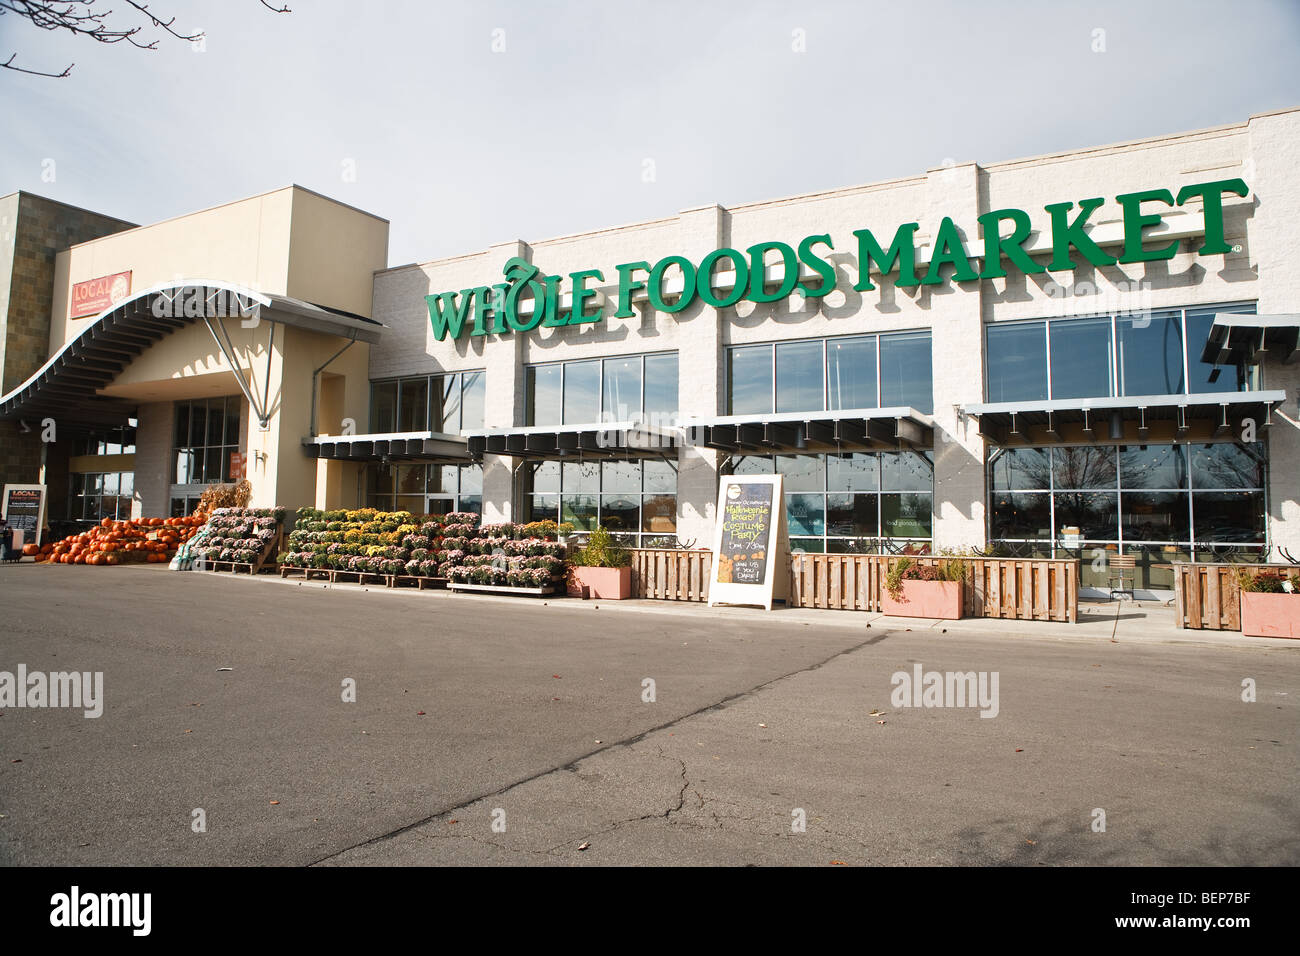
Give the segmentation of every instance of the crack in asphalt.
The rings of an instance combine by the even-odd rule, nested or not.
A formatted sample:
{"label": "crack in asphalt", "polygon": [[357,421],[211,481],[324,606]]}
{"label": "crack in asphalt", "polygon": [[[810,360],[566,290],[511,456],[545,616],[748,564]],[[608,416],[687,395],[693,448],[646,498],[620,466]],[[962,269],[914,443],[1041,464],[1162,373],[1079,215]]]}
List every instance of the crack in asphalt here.
{"label": "crack in asphalt", "polygon": [[[596,755],[618,748],[630,747],[661,731],[675,726],[691,718],[723,709],[736,702],[753,696],[778,683],[800,675],[816,671],[837,660],[884,641],[892,632],[886,631],[875,635],[809,665],[761,682],[748,689],[734,693],[623,739],[602,745],[560,765],[540,770],[488,792],[474,796],[386,832],[329,853],[304,865],[317,866],[356,850],[386,842],[454,813],[560,771],[575,772],[578,765]],[[684,781],[677,806],[666,811],[618,822],[593,834],[597,835],[627,824],[655,818],[668,819],[671,814],[682,810],[690,783],[686,778],[686,764],[675,757],[682,765],[681,776]],[[555,848],[528,853],[551,853]],[[558,846],[568,846],[568,841]]]}

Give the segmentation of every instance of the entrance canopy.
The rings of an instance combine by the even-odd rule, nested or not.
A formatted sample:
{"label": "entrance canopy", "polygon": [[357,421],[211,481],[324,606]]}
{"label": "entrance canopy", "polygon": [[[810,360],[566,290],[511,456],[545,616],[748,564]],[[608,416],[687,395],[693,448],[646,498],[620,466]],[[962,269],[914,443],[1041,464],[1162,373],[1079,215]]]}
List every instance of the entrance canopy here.
{"label": "entrance canopy", "polygon": [[898,449],[908,447],[929,447],[933,442],[933,423],[929,416],[909,406],[847,410],[827,412],[732,416],[688,423],[692,434],[698,434],[703,446],[731,453],[769,454],[774,453],[829,453],[860,450]]}
{"label": "entrance canopy", "polygon": [[1144,438],[1154,422],[1173,422],[1176,435],[1186,433],[1193,422],[1214,422],[1216,436],[1226,435],[1245,417],[1252,417],[1261,425],[1266,424],[1270,410],[1287,399],[1284,390],[1208,393],[1184,395],[1132,396],[1090,399],[1071,399],[962,405],[962,412],[978,417],[980,435],[999,445],[1024,443],[1027,428],[1032,427],[1052,436],[1064,425],[1078,425],[1085,434],[1092,433],[1099,440],[1123,438],[1123,422],[1138,422],[1138,438]]}
{"label": "entrance canopy", "polygon": [[[96,316],[23,384],[0,399],[0,419],[39,419],[45,416],[88,423],[125,424],[135,413],[130,402],[100,394],[139,355],[175,331],[196,322],[205,322],[223,353],[230,339],[222,342],[223,322],[262,320],[371,343],[377,341],[383,326],[372,320],[284,296],[263,294],[221,281],[193,279],[151,288],[128,297]],[[246,388],[237,365],[231,362],[242,388]]]}
{"label": "entrance canopy", "polygon": [[1201,362],[1218,366],[1259,365],[1266,353],[1279,361],[1288,361],[1300,346],[1300,314],[1266,315],[1227,313],[1216,313],[1200,358]]}
{"label": "entrance canopy", "polygon": [[318,436],[303,438],[302,443],[308,456],[319,459],[357,461],[424,461],[460,463],[471,461],[466,440],[463,436],[431,432],[409,432],[405,433],[379,433],[344,436]]}

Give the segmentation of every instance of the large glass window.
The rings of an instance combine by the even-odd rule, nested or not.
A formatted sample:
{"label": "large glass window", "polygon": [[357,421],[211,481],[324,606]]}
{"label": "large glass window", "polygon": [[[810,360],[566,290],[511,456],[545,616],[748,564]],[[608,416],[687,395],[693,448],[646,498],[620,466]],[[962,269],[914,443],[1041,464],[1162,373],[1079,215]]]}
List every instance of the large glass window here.
{"label": "large glass window", "polygon": [[601,420],[600,385],[602,369],[599,361],[566,363],[564,368],[563,423],[587,423]]}
{"label": "large glass window", "polygon": [[426,378],[407,380],[400,383],[399,401],[396,432],[415,432],[428,430],[428,415],[429,383]]}
{"label": "large glass window", "polygon": [[394,381],[372,383],[371,390],[370,432],[378,434],[432,431],[450,434],[482,428],[485,387],[485,374],[481,371],[404,378]]}
{"label": "large glass window", "polygon": [[657,353],[595,360],[527,366],[525,370],[526,409],[525,424],[529,426],[567,425],[638,420],[662,422],[675,419],[678,408],[678,365],[676,353]]}
{"label": "large glass window", "polygon": [[623,357],[605,360],[603,364],[600,415],[602,421],[627,421],[641,410],[642,386],[642,363],[640,357]]}
{"label": "large glass window", "polygon": [[482,477],[481,464],[449,464],[404,463],[387,465],[369,464],[366,470],[367,506],[384,511],[407,511],[413,514],[444,514],[456,511],[482,513]]}
{"label": "large glass window", "polygon": [[527,412],[526,425],[562,425],[562,388],[563,366],[559,364],[542,366],[531,366],[526,369],[526,400]]}
{"label": "large glass window", "polygon": [[787,524],[792,550],[809,552],[878,553],[900,550],[929,551],[932,533],[933,459],[930,452],[859,452],[846,454],[749,456],[734,461],[735,474],[782,474]]}
{"label": "large glass window", "polygon": [[1178,560],[1260,557],[1265,540],[1266,510],[1265,491],[1266,472],[1265,445],[1222,442],[995,449],[989,459],[989,538],[994,544],[1021,556],[1082,556],[1081,573],[1084,586],[1110,587],[1105,562],[1097,559],[1108,553],[1131,553],[1138,556],[1137,587],[1172,588],[1171,562]]}
{"label": "large glass window", "polygon": [[[486,386],[486,373],[482,371],[467,371],[457,376],[461,383],[462,414],[459,429],[463,431],[478,430],[484,428],[484,421]],[[444,420],[444,432],[450,423]]]}
{"label": "large glass window", "polygon": [[678,357],[676,353],[662,353],[644,356],[644,413],[647,420],[665,421],[676,418],[679,405],[679,386]]}
{"label": "large glass window", "polygon": [[72,519],[99,521],[106,517],[121,520],[130,518],[133,493],[133,472],[118,472],[114,473],[74,473],[70,475],[68,517]]}
{"label": "large glass window", "polygon": [[1188,310],[1186,314],[1186,336],[1188,348],[1189,393],[1232,392],[1259,389],[1258,366],[1229,368],[1217,368],[1211,363],[1202,363],[1200,358],[1216,313],[1221,312],[1252,314],[1255,310],[1254,304],[1244,306],[1222,307]]}
{"label": "large glass window", "polygon": [[1216,367],[1199,359],[1216,312],[1254,313],[1254,304],[1239,305],[1104,316],[990,324],[986,328],[986,400],[990,402],[1029,402],[1062,399],[1241,391],[1259,388],[1258,369]]}
{"label": "large glass window", "polygon": [[130,419],[128,426],[112,427],[97,429],[73,439],[73,454],[78,456],[91,455],[103,456],[107,455],[134,454],[136,450],[136,419]]}
{"label": "large glass window", "polygon": [[878,407],[877,378],[877,336],[862,336],[826,340],[828,407],[833,410]]}
{"label": "large glass window", "polygon": [[370,411],[370,432],[385,434],[396,432],[398,382],[385,382],[372,384]]}
{"label": "large glass window", "polygon": [[773,364],[772,347],[768,345],[734,347],[728,350],[728,413],[735,415],[761,414],[773,412]]}
{"label": "large glass window", "polygon": [[1042,400],[1048,397],[1046,322],[1031,322],[989,326],[986,331],[987,355],[987,394],[989,402]]}
{"label": "large glass window", "polygon": [[1116,324],[1120,394],[1130,396],[1179,394],[1184,392],[1183,362],[1184,358],[1183,337],[1180,312],[1117,317]]}
{"label": "large glass window", "polygon": [[1114,394],[1114,359],[1111,341],[1111,325],[1109,317],[1053,322],[1051,326],[1051,393],[1053,398],[1060,399],[1104,396]]}
{"label": "large glass window", "polygon": [[928,331],[880,336],[881,407],[906,406],[928,413],[933,412],[931,334]]}
{"label": "large glass window", "polygon": [[647,459],[635,461],[615,461],[536,462],[526,465],[525,520],[550,520],[570,522],[579,533],[601,527],[609,529],[620,542],[633,547],[676,546],[677,478],[675,463],[667,460]]}
{"label": "large glass window", "polygon": [[727,350],[728,414],[736,415],[909,406],[928,413],[933,411],[930,332],[922,331],[731,347]]}
{"label": "large glass window", "polygon": [[241,400],[237,395],[175,403],[174,438],[171,479],[173,484],[209,484],[238,480],[238,476],[232,476],[232,457],[239,449],[239,412]]}
{"label": "large glass window", "polygon": [[823,341],[811,341],[782,343],[775,345],[776,412],[791,412],[825,408],[823,379],[824,371]]}

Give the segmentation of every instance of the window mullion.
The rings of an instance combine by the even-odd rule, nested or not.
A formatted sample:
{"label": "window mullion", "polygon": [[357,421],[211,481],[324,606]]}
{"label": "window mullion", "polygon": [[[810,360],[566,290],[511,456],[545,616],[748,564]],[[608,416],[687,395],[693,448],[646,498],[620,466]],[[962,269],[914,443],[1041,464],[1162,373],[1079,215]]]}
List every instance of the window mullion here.
{"label": "window mullion", "polygon": [[1047,397],[1050,401],[1053,397],[1052,361],[1051,344],[1051,320],[1044,320],[1045,334],[1045,345]]}
{"label": "window mullion", "polygon": [[777,368],[775,352],[775,343],[768,346],[771,358],[771,378],[772,384],[769,414],[775,414],[776,408],[778,407],[776,398],[778,385],[777,378]]}
{"label": "window mullion", "polygon": [[1180,321],[1180,329],[1182,344],[1182,350],[1183,394],[1190,394],[1190,371],[1188,351],[1189,347],[1186,319],[1187,308],[1179,309]]}

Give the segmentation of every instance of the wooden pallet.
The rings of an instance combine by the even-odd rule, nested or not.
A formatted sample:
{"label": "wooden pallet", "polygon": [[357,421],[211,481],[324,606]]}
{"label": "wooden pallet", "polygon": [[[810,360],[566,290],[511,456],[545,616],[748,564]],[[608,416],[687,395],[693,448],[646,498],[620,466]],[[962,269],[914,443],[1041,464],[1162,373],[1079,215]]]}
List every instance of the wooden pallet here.
{"label": "wooden pallet", "polygon": [[406,575],[389,575],[387,584],[390,588],[415,586],[418,590],[433,589],[446,589],[448,579],[439,577],[430,577]]}
{"label": "wooden pallet", "polygon": [[206,561],[203,565],[203,569],[212,572],[247,573],[251,574],[256,573],[256,565],[252,563],[248,563],[217,561]]}
{"label": "wooden pallet", "polygon": [[329,580],[332,583],[382,584],[388,586],[387,581],[390,576],[378,573],[335,570],[328,570]]}
{"label": "wooden pallet", "polygon": [[561,593],[561,588],[555,585],[544,586],[539,588],[529,588],[504,585],[482,585],[447,581],[446,587],[450,590],[462,591],[500,593],[524,596],[549,596]]}
{"label": "wooden pallet", "polygon": [[273,571],[278,568],[277,557],[283,543],[283,527],[279,526],[275,537],[268,542],[253,563],[246,563],[223,561],[205,561],[203,565],[204,570],[237,572],[242,569],[251,574],[257,574],[264,570]]}
{"label": "wooden pallet", "polygon": [[309,568],[300,567],[280,566],[278,569],[281,577],[286,578],[291,575],[303,574],[306,580],[311,580],[314,575],[318,575],[325,580],[329,580],[330,572],[328,569]]}

